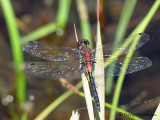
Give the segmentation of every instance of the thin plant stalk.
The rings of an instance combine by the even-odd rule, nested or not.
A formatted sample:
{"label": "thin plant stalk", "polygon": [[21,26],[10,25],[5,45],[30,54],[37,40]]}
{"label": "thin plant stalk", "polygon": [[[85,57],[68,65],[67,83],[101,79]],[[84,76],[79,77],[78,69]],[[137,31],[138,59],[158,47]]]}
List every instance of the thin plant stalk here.
{"label": "thin plant stalk", "polygon": [[57,14],[56,18],[56,22],[61,29],[65,29],[66,25],[68,21],[68,19],[71,3],[73,1],[69,0],[59,0],[59,5]]}
{"label": "thin plant stalk", "polygon": [[28,119],[28,115],[29,114],[25,113],[21,116],[20,120],[28,120],[27,117]]}
{"label": "thin plant stalk", "polygon": [[92,40],[90,27],[88,14],[88,10],[84,0],[76,0],[76,2],[77,6],[80,19],[80,25],[83,38],[87,39],[88,41],[89,39],[90,46],[89,44],[90,48],[93,48],[93,41]]}
{"label": "thin plant stalk", "polygon": [[48,24],[38,28],[38,29],[35,30],[30,33],[29,33],[21,38],[23,44],[24,43],[30,41],[32,41],[37,40],[50,34],[56,31],[58,27],[59,29],[60,27],[63,31],[64,30],[68,21],[68,16],[70,8],[71,2],[71,0],[59,0],[59,5],[56,18],[55,22],[52,22]]}
{"label": "thin plant stalk", "polygon": [[10,0],[0,0],[2,8],[6,22],[9,34],[9,35],[11,46],[13,58],[14,66],[16,77],[16,94],[17,100],[19,104],[25,102],[26,98],[26,82],[25,75],[22,69],[22,66],[24,62],[23,61],[23,53],[21,47],[19,32],[17,27],[16,20],[12,6],[10,2]]}
{"label": "thin plant stalk", "polygon": [[[123,39],[127,29],[128,24],[132,14],[137,2],[137,0],[125,0],[124,6],[121,14],[117,29],[115,36],[114,42],[120,42],[120,44],[122,39]],[[105,83],[106,94],[110,94],[110,93],[112,89],[113,80],[114,76],[106,76],[106,85]],[[110,72],[114,70],[115,68],[113,67],[116,63],[117,62],[113,62],[112,65],[112,69],[110,65],[109,67],[111,68],[108,68],[112,70],[108,72]],[[113,51],[114,53],[115,49],[116,48],[120,46],[118,46],[114,46]],[[118,45],[117,43],[116,45]]]}
{"label": "thin plant stalk", "polygon": [[[124,62],[122,69],[122,70],[118,79],[118,82],[116,86],[115,93],[113,99],[113,104],[112,102],[113,107],[117,107],[119,99],[122,86],[125,75],[125,73],[127,69],[129,62],[129,58],[130,60],[134,52],[134,48],[135,48],[137,44],[139,39],[135,39],[137,40],[134,40],[132,45],[131,46],[130,51],[127,55]],[[139,33],[140,32],[144,32],[144,31],[151,20],[153,16],[156,12],[159,7],[160,3],[160,0],[159,0],[155,1],[155,2],[145,18],[141,22],[131,34]],[[111,113],[110,120],[114,120],[116,115],[116,111],[114,110],[112,110]]]}

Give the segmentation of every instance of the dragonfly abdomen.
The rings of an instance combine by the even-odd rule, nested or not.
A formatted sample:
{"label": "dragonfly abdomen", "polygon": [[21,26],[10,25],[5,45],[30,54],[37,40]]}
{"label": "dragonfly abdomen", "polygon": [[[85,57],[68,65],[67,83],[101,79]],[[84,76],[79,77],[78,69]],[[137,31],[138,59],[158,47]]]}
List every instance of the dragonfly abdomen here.
{"label": "dragonfly abdomen", "polygon": [[94,80],[92,76],[92,72],[88,72],[89,77],[90,81],[91,92],[93,97],[94,97],[95,104],[99,112],[100,112],[100,104],[98,95],[95,84]]}
{"label": "dragonfly abdomen", "polygon": [[86,62],[85,65],[86,63],[85,67],[86,65],[86,69],[89,73],[90,72],[92,71],[92,67],[91,62]]}

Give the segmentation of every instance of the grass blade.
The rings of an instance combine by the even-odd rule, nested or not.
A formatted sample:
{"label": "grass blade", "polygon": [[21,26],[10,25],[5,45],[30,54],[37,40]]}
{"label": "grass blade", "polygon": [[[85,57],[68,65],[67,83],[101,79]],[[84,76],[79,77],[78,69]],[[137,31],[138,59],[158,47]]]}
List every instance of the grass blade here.
{"label": "grass blade", "polygon": [[160,118],[160,102],[152,118],[152,120],[159,120]]}
{"label": "grass blade", "polygon": [[83,86],[85,97],[86,102],[87,106],[87,108],[90,120],[94,120],[94,116],[93,107],[91,96],[90,90],[89,86],[88,81],[84,73],[82,73],[82,80]]}
{"label": "grass blade", "polygon": [[[115,93],[113,99],[113,104],[112,102],[113,107],[117,107],[119,99],[122,86],[125,75],[125,69],[126,71],[129,63],[129,60],[132,56],[134,52],[134,49],[137,44],[139,39],[136,39],[131,46],[130,50],[132,51],[128,53],[125,59],[124,64],[122,69],[123,69],[120,74],[119,79],[118,77],[118,82],[116,86]],[[145,18],[143,20],[136,28],[132,33],[133,34],[134,34],[138,32],[144,32],[144,31],[151,20],[151,19],[159,7],[160,3],[160,0],[159,0],[155,1],[155,2]],[[114,120],[115,118],[116,112],[117,111],[113,110],[112,109],[111,114],[110,120]]]}
{"label": "grass blade", "polygon": [[22,69],[23,61],[23,53],[21,47],[19,32],[17,27],[16,20],[12,6],[10,2],[10,0],[0,0],[2,8],[6,22],[8,29],[9,35],[11,46],[13,58],[14,63],[14,67],[16,76],[16,94],[18,103],[22,103],[25,102],[26,98],[26,82],[25,75]]}
{"label": "grass blade", "polygon": [[99,116],[101,120],[104,120],[105,118],[105,110],[104,106],[105,100],[105,91],[104,87],[105,83],[104,76],[104,66],[103,53],[102,46],[101,35],[100,30],[99,15],[99,0],[97,0],[97,37],[96,48],[99,48],[97,49],[96,50],[96,58],[100,58],[101,59],[97,59],[95,64],[94,71],[95,79],[95,83],[97,86],[97,90],[99,98],[100,104],[101,109],[100,107],[100,109]]}
{"label": "grass blade", "polygon": [[[118,25],[117,31],[116,32],[114,41],[116,42],[120,42],[124,37],[125,33],[127,29],[127,26],[128,24],[134,9],[136,5],[137,0],[131,0],[133,1],[127,0],[126,0],[124,4],[124,5],[120,18]],[[105,84],[106,87],[105,88],[106,94],[110,94],[110,93],[112,89],[113,79],[115,77],[111,76],[107,76],[106,79],[106,84],[105,82],[106,86]],[[113,52],[115,51],[114,49],[120,46],[114,46]],[[117,63],[113,62],[112,65],[113,63],[112,67],[113,66]],[[114,69],[114,67],[112,68],[108,68],[113,70],[111,70],[112,72]]]}

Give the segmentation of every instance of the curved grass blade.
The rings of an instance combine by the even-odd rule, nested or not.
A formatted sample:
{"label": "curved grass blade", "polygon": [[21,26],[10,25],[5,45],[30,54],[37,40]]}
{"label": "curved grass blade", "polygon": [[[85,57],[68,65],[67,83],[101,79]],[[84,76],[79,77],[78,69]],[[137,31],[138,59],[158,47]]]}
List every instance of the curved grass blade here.
{"label": "curved grass blade", "polygon": [[[34,120],[44,120],[53,110],[65,100],[74,93],[70,90],[67,91],[58,98],[52,102],[49,106],[44,109]],[[80,83],[76,84],[76,88],[79,89],[82,87],[82,82],[78,82]]]}
{"label": "curved grass blade", "polygon": [[59,0],[59,5],[57,14],[56,19],[56,21],[54,22],[52,22],[37,29],[29,33],[21,38],[22,42],[22,44],[27,43],[25,42],[37,40],[50,34],[56,31],[57,27],[58,28],[64,29],[67,23],[69,11],[70,10],[71,0]]}
{"label": "curved grass blade", "polygon": [[22,69],[22,66],[24,62],[23,61],[23,53],[21,47],[19,32],[17,27],[16,20],[12,6],[10,2],[10,0],[0,0],[0,1],[4,15],[8,29],[10,41],[11,42],[11,46],[13,58],[15,71],[16,77],[16,95],[18,103],[22,103],[25,102],[26,98],[26,84],[25,75]]}
{"label": "curved grass blade", "polygon": [[[115,40],[113,41],[118,42],[122,43],[121,42],[121,41],[124,37],[127,27],[128,24],[134,9],[136,5],[137,0],[131,0],[133,1],[127,0],[126,0],[124,4],[124,5],[120,18],[118,25],[118,26],[115,36]],[[106,82],[105,86],[106,86],[105,88],[106,94],[110,94],[112,87],[113,80],[113,76],[107,76],[106,78]],[[114,52],[115,50],[114,49],[118,47],[120,47],[115,45],[113,51]],[[112,70],[114,70],[114,67],[113,68],[112,66]],[[112,63],[113,65],[117,63],[113,63]]]}

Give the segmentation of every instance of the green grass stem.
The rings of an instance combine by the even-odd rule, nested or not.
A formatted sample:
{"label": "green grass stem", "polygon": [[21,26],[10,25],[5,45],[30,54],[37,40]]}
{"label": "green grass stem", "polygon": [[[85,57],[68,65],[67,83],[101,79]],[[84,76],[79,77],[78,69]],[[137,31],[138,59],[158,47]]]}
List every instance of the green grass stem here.
{"label": "green grass stem", "polygon": [[23,113],[23,114],[20,119],[21,120],[29,120],[27,119],[28,117],[27,113]]}
{"label": "green grass stem", "polygon": [[[48,107],[43,110],[34,120],[44,120],[53,110],[65,100],[74,93],[70,90],[67,91],[62,95],[51,103]],[[82,87],[82,82],[79,82],[76,86],[77,90],[78,89]]]}
{"label": "green grass stem", "polygon": [[48,24],[38,28],[38,29],[35,30],[30,33],[29,33],[21,38],[21,40],[22,44],[23,44],[29,41],[34,41],[46,36],[54,32],[55,32],[58,27],[57,23],[56,22],[52,22]]}
{"label": "green grass stem", "polygon": [[13,58],[14,66],[16,77],[16,95],[18,103],[22,103],[25,102],[26,98],[26,82],[25,75],[22,69],[21,70],[23,63],[23,54],[21,46],[19,32],[17,27],[16,20],[12,6],[10,2],[10,0],[0,0],[3,12],[6,22],[8,30],[11,46]]}
{"label": "green grass stem", "polygon": [[[137,0],[126,0],[124,4],[124,5],[120,18],[117,29],[115,36],[114,42],[120,42],[121,44],[121,40],[124,39],[124,36],[126,32],[129,21],[132,15],[132,14],[137,2]],[[113,79],[115,77],[111,76],[107,76],[106,78],[106,82],[105,86],[106,94],[110,94],[110,93],[112,89]],[[114,67],[113,66],[117,63],[113,62],[112,69],[110,65],[109,67],[111,68],[108,68],[113,70],[109,71],[110,72],[114,70]],[[120,46],[114,46],[113,51],[114,53],[114,49]]]}
{"label": "green grass stem", "polygon": [[[130,60],[134,52],[134,48],[135,48],[137,44],[139,39],[135,39],[137,40],[134,40],[131,46],[130,51],[132,51],[128,53],[125,59],[122,70],[121,71],[120,76],[119,76],[115,91],[115,94],[114,94],[112,106],[115,107],[117,107],[119,99],[122,86],[125,75],[125,73],[127,69],[129,62],[129,58]],[[146,16],[136,28],[131,34],[139,33],[140,32],[144,32],[144,31],[151,20],[153,16],[156,12],[159,7],[160,3],[160,0],[156,0],[155,2]],[[110,120],[114,120],[116,115],[116,111],[114,110],[112,110],[111,113]]]}
{"label": "green grass stem", "polygon": [[59,5],[57,14],[56,18],[56,22],[60,28],[65,29],[66,25],[68,21],[68,18],[71,4],[71,0],[59,0]]}

